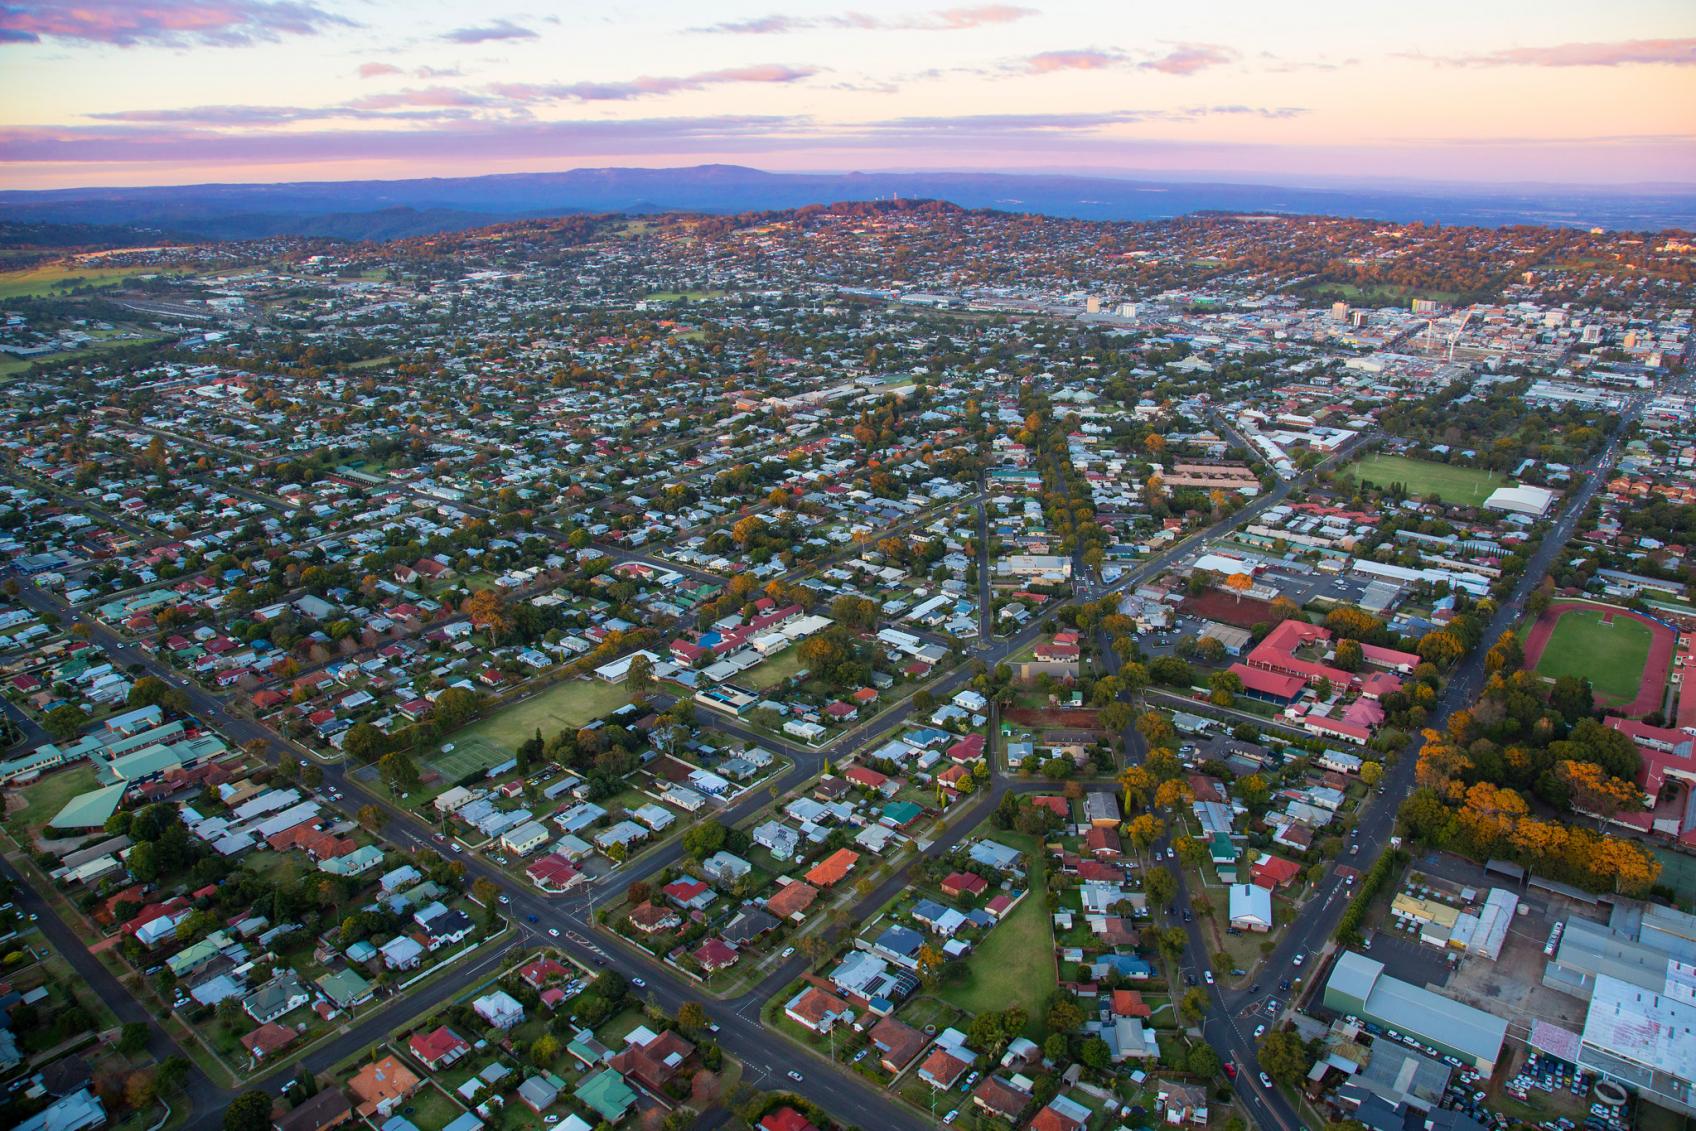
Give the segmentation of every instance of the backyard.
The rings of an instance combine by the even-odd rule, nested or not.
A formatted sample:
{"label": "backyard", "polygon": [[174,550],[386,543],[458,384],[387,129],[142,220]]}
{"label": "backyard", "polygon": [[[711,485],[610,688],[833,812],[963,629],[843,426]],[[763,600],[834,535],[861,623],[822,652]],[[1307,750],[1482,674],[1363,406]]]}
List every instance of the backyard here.
{"label": "backyard", "polygon": [[1484,469],[1455,466],[1374,452],[1351,466],[1343,473],[1366,484],[1384,488],[1397,483],[1402,484],[1411,496],[1426,498],[1436,497],[1446,502],[1479,505],[1496,489],[1511,484],[1506,477]]}

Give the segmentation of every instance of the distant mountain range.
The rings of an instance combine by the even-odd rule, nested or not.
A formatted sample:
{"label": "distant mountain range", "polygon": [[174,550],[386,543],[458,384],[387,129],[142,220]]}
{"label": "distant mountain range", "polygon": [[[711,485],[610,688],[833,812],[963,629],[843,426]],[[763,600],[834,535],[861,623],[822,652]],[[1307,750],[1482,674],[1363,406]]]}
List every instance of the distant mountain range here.
{"label": "distant mountain range", "polygon": [[1294,187],[1253,183],[1132,180],[1101,176],[953,172],[812,174],[769,172],[727,164],[665,169],[611,168],[456,178],[0,192],[0,219],[23,223],[122,225],[181,237],[242,239],[284,235],[383,240],[477,227],[501,221],[585,212],[649,213],[667,211],[730,213],[893,197],[943,199],[967,208],[988,208],[1094,220],[1153,220],[1199,211],[1295,213],[1491,226],[1528,224],[1626,229],[1696,228],[1696,188],[1686,186],[1610,189],[1557,186]]}

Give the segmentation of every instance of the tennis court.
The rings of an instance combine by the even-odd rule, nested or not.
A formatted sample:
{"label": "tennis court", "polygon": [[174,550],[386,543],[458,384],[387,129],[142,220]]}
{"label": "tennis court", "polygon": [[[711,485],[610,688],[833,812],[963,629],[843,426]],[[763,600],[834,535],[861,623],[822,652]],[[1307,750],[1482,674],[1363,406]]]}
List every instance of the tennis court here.
{"label": "tennis court", "polygon": [[507,752],[481,738],[465,737],[463,731],[461,736],[443,745],[452,745],[455,749],[445,753],[439,748],[426,759],[447,783],[455,782],[472,773],[484,771],[515,756],[516,751]]}

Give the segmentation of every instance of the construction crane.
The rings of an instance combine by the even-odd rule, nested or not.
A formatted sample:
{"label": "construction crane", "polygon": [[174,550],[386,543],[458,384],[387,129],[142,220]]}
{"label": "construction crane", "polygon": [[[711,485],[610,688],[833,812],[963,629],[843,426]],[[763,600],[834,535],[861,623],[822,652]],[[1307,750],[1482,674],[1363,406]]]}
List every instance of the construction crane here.
{"label": "construction crane", "polygon": [[1469,322],[1473,312],[1469,307],[1456,331],[1448,337],[1447,362],[1452,363],[1454,359],[1454,352],[1456,344]]}

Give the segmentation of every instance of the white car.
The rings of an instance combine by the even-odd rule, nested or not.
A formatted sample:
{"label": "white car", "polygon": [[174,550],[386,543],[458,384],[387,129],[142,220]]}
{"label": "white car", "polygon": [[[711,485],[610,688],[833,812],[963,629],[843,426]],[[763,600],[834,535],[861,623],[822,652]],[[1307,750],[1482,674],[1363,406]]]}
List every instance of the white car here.
{"label": "white car", "polygon": [[803,1075],[797,1071],[793,1070],[787,1071],[787,1076],[794,1081],[800,1082],[804,1080]]}
{"label": "white car", "polygon": [[1204,977],[1207,984],[1211,986],[1215,984],[1215,978],[1213,973],[1210,969],[1204,972]]}
{"label": "white car", "polygon": [[1305,960],[1305,952],[1298,952],[1293,959],[1293,965],[1298,967],[1302,966]]}
{"label": "white car", "polygon": [[510,904],[510,900],[508,896],[504,894],[498,895],[498,902],[503,905],[507,905]]}
{"label": "white car", "polygon": [[547,933],[552,937],[556,938],[560,937],[560,931],[556,928],[549,928]]}
{"label": "white car", "polygon": [[631,984],[639,988],[646,988],[646,981],[640,977],[633,977],[630,979]]}
{"label": "white car", "polygon": [[786,959],[794,955],[795,951],[795,947],[791,946],[785,948],[781,953],[780,957]]}
{"label": "white car", "polygon": [[1259,1079],[1262,1086],[1269,1091],[1273,1089],[1273,1084],[1269,1076],[1262,1071],[1259,1075]]}
{"label": "white car", "polygon": [[946,1124],[952,1124],[960,1113],[958,1109],[951,1110],[944,1116],[943,1121]]}
{"label": "white car", "polygon": [[1266,1031],[1265,1024],[1257,1025],[1254,1031],[1254,1038],[1258,1039],[1264,1035]]}

